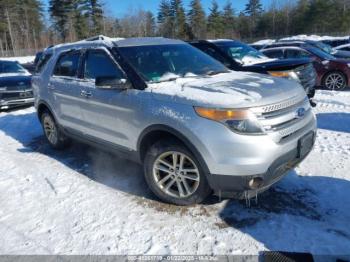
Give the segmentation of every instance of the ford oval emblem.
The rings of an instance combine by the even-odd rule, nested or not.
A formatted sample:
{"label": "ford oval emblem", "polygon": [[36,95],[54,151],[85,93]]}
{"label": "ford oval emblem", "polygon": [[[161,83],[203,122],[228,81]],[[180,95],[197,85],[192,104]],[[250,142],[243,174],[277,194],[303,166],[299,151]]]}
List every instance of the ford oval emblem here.
{"label": "ford oval emblem", "polygon": [[305,108],[299,108],[296,112],[296,116],[297,118],[301,118],[305,116]]}

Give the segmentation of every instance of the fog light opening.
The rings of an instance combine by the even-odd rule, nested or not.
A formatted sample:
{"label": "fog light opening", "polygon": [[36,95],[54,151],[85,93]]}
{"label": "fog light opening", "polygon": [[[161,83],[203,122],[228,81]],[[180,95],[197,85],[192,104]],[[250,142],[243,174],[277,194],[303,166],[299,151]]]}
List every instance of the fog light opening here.
{"label": "fog light opening", "polygon": [[264,183],[264,182],[263,178],[259,177],[254,177],[256,178],[251,179],[248,184],[251,190],[252,189],[258,189],[262,187]]}

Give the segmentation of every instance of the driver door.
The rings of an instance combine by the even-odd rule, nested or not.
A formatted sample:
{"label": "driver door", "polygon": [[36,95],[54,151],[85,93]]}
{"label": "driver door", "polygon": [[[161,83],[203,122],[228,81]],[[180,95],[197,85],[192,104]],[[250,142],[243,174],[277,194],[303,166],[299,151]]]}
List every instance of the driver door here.
{"label": "driver door", "polygon": [[107,87],[99,88],[95,83],[96,77],[107,77],[123,81],[127,81],[126,75],[121,69],[118,64],[110,54],[108,50],[102,49],[92,49],[86,51],[83,66],[83,79],[84,91],[82,95],[85,96],[85,105],[81,108],[84,120],[88,125],[86,135],[101,142],[113,143],[128,148],[132,147],[131,138],[136,135],[133,131],[136,130],[135,125],[135,121],[139,106],[138,99],[139,90],[131,89],[124,90],[119,88]]}

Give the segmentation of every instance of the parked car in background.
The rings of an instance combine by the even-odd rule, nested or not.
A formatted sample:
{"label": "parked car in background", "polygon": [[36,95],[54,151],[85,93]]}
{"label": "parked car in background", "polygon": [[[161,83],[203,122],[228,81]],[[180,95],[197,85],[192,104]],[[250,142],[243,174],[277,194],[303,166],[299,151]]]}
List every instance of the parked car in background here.
{"label": "parked car in background", "polygon": [[301,83],[309,97],[312,98],[315,93],[314,87],[316,82],[316,74],[309,58],[279,59],[270,59],[262,53],[248,45],[235,40],[200,40],[190,42],[190,44],[196,47],[219,61],[232,70],[237,71],[258,72],[256,73],[268,74],[277,77],[282,77],[295,80]]}
{"label": "parked car in background", "polygon": [[336,50],[343,51],[349,51],[350,53],[350,43],[342,45],[341,45],[333,48]]}
{"label": "parked car in background", "polygon": [[349,44],[350,42],[350,37],[336,37],[334,38],[333,38],[321,40],[322,42],[331,46],[332,47],[336,47],[342,45]]}
{"label": "parked car in background", "polygon": [[350,53],[349,51],[333,49],[331,46],[320,41],[306,40],[297,40],[299,41],[291,40],[284,40],[271,44],[265,45],[263,49],[285,46],[294,46],[303,48],[304,47],[310,46],[318,48],[331,55],[338,58],[349,59],[350,61]]}
{"label": "parked car in background", "polygon": [[297,82],[249,72],[234,72],[201,51],[182,41],[160,38],[112,39],[100,36],[85,41],[53,47],[50,52],[52,56],[40,72],[33,76],[36,109],[48,142],[55,148],[63,148],[68,145],[69,138],[74,138],[121,154],[143,164],[146,181],[153,192],[164,201],[180,205],[188,205],[201,202],[214,190],[216,194],[249,198],[267,189],[307,156],[314,144],[316,131],[316,121],[304,90]]}
{"label": "parked car in background", "polygon": [[0,110],[7,109],[18,106],[30,105],[34,103],[33,93],[31,85],[31,74],[16,61],[12,61],[0,60]]}
{"label": "parked car in background", "polygon": [[293,46],[286,46],[282,45],[284,46],[274,47],[261,50],[265,55],[271,58],[312,58],[314,67],[317,73],[316,85],[325,87],[331,90],[342,90],[350,85],[350,61],[342,59],[337,58],[325,52],[318,48],[308,45],[303,46],[299,47]]}

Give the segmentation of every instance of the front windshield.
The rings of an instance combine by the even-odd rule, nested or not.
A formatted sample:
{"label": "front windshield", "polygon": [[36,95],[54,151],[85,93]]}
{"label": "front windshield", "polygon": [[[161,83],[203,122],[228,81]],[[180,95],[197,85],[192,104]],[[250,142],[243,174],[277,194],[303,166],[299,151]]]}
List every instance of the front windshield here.
{"label": "front windshield", "polygon": [[222,43],[218,44],[218,47],[236,61],[242,64],[250,64],[248,63],[264,60],[269,58],[264,55],[264,54],[257,50],[249,46],[242,43],[236,42],[229,42],[225,43]]}
{"label": "front windshield", "polygon": [[0,61],[0,74],[11,73],[26,73],[26,71],[21,65],[16,62],[10,61]]}
{"label": "front windshield", "polygon": [[332,60],[336,58],[332,55],[326,52],[321,49],[317,48],[312,48],[311,50],[310,48],[311,53],[312,53],[317,56],[324,60]]}
{"label": "front windshield", "polygon": [[321,42],[315,42],[315,46],[319,48],[325,52],[329,54],[333,54],[334,52],[331,46],[327,44],[325,44]]}
{"label": "front windshield", "polygon": [[151,82],[169,81],[181,77],[192,77],[217,74],[223,72],[228,72],[228,69],[223,65],[199,50],[187,44],[173,44],[169,45],[153,45],[143,46],[121,47],[118,49],[122,55],[146,81]]}

